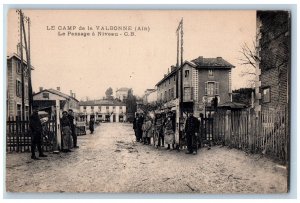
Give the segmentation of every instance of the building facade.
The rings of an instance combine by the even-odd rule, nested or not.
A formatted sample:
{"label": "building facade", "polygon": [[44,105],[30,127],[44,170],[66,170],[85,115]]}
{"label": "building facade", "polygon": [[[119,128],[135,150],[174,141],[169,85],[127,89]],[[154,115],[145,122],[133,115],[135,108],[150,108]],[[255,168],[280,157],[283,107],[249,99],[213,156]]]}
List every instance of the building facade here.
{"label": "building facade", "polygon": [[133,90],[130,88],[123,87],[116,90],[116,98],[120,100],[120,101],[124,101],[127,97],[128,99],[128,95],[132,94],[130,95],[133,95]]}
{"label": "building facade", "polygon": [[79,102],[80,110],[80,114],[83,120],[88,121],[92,118],[93,118],[97,121],[116,122],[124,122],[127,120],[126,115],[126,104],[123,103],[115,100],[108,100],[102,99],[104,100],[97,100],[83,101]]}
{"label": "building facade", "polygon": [[[22,117],[22,79],[21,58],[16,54],[12,54],[8,56],[7,57],[7,82],[6,87],[7,85],[7,117]],[[25,118],[29,118],[29,91],[28,87],[29,81],[29,76],[27,70],[27,62],[23,60],[23,65],[25,70],[24,73],[24,84],[25,112]],[[31,67],[31,70],[33,70],[33,67]]]}
{"label": "building facade", "polygon": [[155,103],[157,100],[157,93],[156,89],[146,89],[143,96],[143,102],[144,104],[151,103]]}
{"label": "building facade", "polygon": [[[211,100],[216,97],[218,98],[218,103],[220,104],[232,101],[231,78],[231,71],[234,66],[220,57],[214,58],[204,58],[201,56],[191,61],[186,61],[181,65],[182,70],[173,66],[172,66],[169,74],[165,75],[163,79],[156,84],[158,101],[166,104],[171,107],[178,105],[178,98],[180,98],[180,89],[181,79],[180,75],[182,71],[182,77],[183,108],[185,108],[193,111],[195,115],[199,115],[200,112],[203,113],[206,107],[211,106]],[[178,86],[176,77],[178,77]]]}
{"label": "building facade", "polygon": [[46,108],[48,107],[44,105],[51,104],[47,101],[54,101],[59,100],[60,102],[60,107],[61,111],[67,111],[70,109],[72,109],[75,114],[78,114],[79,112],[79,102],[74,96],[76,95],[70,91],[70,95],[60,92],[60,88],[58,86],[57,90],[53,89],[44,89],[40,88],[40,91],[34,94],[33,97],[34,106],[38,108]]}
{"label": "building facade", "polygon": [[257,11],[257,43],[258,45],[257,50],[259,61],[257,66],[256,95],[256,111],[267,110],[273,110],[285,108],[289,102],[289,84],[288,80],[290,72],[290,52],[291,48],[290,25],[290,13],[287,11]]}

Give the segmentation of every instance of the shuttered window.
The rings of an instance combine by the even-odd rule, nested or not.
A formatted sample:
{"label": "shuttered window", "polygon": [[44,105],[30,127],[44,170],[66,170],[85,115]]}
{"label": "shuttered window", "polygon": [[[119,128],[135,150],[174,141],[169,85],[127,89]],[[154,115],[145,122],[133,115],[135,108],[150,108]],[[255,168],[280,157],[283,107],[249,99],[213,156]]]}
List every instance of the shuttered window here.
{"label": "shuttered window", "polygon": [[218,95],[219,95],[219,82],[205,82],[205,95],[211,96]]}

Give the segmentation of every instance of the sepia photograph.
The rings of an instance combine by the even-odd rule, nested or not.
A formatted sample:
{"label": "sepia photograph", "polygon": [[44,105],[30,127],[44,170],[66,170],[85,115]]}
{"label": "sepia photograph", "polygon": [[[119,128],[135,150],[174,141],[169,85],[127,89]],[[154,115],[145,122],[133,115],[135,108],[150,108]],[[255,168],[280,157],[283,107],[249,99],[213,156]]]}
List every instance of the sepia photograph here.
{"label": "sepia photograph", "polygon": [[6,121],[5,158],[5,191],[10,194],[23,193],[79,193],[174,194],[287,194],[290,190],[290,180],[291,154],[290,145],[291,135],[290,127],[291,69],[291,11],[287,10],[119,10],[42,9],[11,8],[7,13],[5,66]]}

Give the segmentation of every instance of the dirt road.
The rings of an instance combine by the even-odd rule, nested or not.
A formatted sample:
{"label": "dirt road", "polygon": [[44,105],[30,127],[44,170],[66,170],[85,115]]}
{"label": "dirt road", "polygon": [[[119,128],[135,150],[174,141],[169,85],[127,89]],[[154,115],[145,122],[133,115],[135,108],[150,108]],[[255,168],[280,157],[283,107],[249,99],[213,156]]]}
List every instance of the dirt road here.
{"label": "dirt road", "polygon": [[48,157],[42,160],[34,161],[30,159],[30,154],[26,153],[16,154],[18,153],[7,154],[6,161],[6,186],[8,192],[123,192],[146,193],[211,193],[215,194],[222,193],[284,193],[287,189],[287,176],[286,171],[281,169],[276,163],[258,155],[248,155],[241,151],[218,146],[212,147],[210,151],[203,147],[196,155],[187,155],[183,152],[171,151],[164,149],[156,149],[152,146],[148,146],[136,143],[131,124],[115,123],[105,123],[98,127],[93,135],[80,136],[78,140],[80,148],[70,153],[53,154],[47,153]]}

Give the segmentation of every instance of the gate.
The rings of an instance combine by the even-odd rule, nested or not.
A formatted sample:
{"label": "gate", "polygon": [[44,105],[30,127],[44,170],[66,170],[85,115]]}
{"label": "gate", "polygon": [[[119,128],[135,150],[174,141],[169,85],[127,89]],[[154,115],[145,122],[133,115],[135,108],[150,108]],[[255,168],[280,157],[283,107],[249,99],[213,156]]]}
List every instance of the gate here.
{"label": "gate", "polygon": [[[22,121],[20,118],[16,117],[17,118],[8,118],[6,128],[6,151],[9,152],[30,152],[31,150],[31,135],[29,127],[29,120]],[[43,139],[42,146],[44,151],[52,151],[56,143],[56,137],[57,133],[56,124],[56,120],[54,119],[46,122],[42,125],[43,127],[43,131],[42,135]]]}
{"label": "gate", "polygon": [[206,141],[210,142],[214,140],[214,118],[210,116],[206,117],[204,117],[200,122],[200,127],[199,127],[201,138],[202,141]]}

